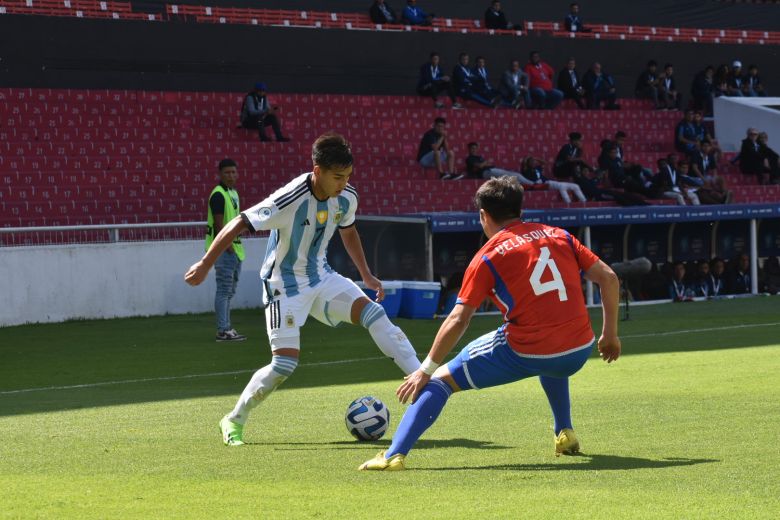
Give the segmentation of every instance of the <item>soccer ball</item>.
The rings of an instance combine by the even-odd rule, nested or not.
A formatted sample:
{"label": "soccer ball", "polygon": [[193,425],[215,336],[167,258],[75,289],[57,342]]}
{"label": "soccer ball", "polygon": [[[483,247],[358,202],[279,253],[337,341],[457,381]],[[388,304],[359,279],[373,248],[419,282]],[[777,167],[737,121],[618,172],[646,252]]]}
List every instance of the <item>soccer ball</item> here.
{"label": "soccer ball", "polygon": [[378,399],[370,396],[366,396],[355,400],[349,405],[346,411],[345,418],[346,426],[349,432],[359,441],[371,441],[380,439],[386,431],[389,425],[390,416],[388,408]]}

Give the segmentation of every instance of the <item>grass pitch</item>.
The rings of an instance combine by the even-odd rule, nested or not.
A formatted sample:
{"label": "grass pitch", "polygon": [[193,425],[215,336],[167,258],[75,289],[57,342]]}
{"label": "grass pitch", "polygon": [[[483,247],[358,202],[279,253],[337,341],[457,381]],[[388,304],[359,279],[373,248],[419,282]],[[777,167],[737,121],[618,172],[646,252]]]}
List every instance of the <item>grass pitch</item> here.
{"label": "grass pitch", "polygon": [[[302,361],[295,374],[249,420],[244,448],[223,447],[216,423],[232,406],[252,371],[270,359],[261,316],[255,311],[234,312],[234,325],[251,338],[243,344],[215,344],[210,314],[0,328],[0,518],[443,518],[751,518],[776,518],[780,507],[778,418],[780,414],[780,297],[742,300],[632,308],[632,321],[620,324],[625,356],[610,366],[594,358],[572,380],[573,415],[585,456],[554,458],[550,414],[542,389],[535,380],[455,395],[407,460],[408,471],[396,473],[357,473],[356,466],[388,445],[390,436],[374,443],[353,442],[342,421],[345,408],[353,398],[371,394],[384,400],[391,409],[391,435],[404,409],[393,398],[401,376],[394,364],[382,357],[363,328],[329,329],[311,320],[304,329]],[[398,321],[422,355],[426,352],[440,321]],[[497,317],[475,318],[466,341],[497,326]]]}

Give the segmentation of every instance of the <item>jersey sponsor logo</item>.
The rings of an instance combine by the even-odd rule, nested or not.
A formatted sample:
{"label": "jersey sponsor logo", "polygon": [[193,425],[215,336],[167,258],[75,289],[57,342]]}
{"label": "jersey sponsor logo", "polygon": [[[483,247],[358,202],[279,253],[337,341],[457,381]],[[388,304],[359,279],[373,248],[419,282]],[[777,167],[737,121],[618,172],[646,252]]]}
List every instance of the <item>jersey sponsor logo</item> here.
{"label": "jersey sponsor logo", "polygon": [[534,230],[528,233],[525,233],[521,235],[516,235],[502,242],[494,248],[495,252],[498,254],[503,255],[508,251],[518,248],[524,244],[547,237],[554,237],[555,235],[554,230],[543,229],[545,230]]}
{"label": "jersey sponsor logo", "polygon": [[318,211],[316,217],[319,224],[325,224],[327,220],[328,216],[328,211],[326,210],[321,210],[323,211]]}

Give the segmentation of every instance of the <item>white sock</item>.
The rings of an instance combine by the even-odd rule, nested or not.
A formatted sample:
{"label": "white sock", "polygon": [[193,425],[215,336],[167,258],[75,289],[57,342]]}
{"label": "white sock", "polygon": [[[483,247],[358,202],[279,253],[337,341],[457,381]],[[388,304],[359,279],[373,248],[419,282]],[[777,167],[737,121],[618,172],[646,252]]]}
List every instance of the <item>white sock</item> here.
{"label": "white sock", "polygon": [[297,366],[298,358],[274,355],[270,364],[256,371],[242,393],[233,411],[228,414],[228,418],[235,423],[245,424],[250,411],[259,404],[290,376]]}
{"label": "white sock", "polygon": [[370,302],[361,313],[360,321],[363,326],[367,328],[372,338],[382,352],[393,360],[406,375],[410,374],[418,369],[420,364],[415,351],[410,342],[400,328],[392,324],[382,307],[374,302]]}

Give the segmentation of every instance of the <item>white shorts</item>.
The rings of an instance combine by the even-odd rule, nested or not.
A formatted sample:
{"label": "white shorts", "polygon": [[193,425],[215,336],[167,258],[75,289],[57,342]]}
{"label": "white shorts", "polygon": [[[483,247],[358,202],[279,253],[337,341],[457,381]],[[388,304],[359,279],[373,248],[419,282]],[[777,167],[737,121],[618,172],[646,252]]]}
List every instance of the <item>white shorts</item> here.
{"label": "white shorts", "polygon": [[275,296],[265,309],[266,325],[268,336],[271,341],[278,338],[296,338],[300,336],[300,329],[305,323],[309,315],[321,322],[333,327],[339,325],[328,314],[328,303],[336,297],[345,293],[354,301],[362,297],[366,297],[364,292],[351,280],[337,273],[327,273],[315,287],[306,287],[301,289],[297,295],[289,297],[283,295]]}

